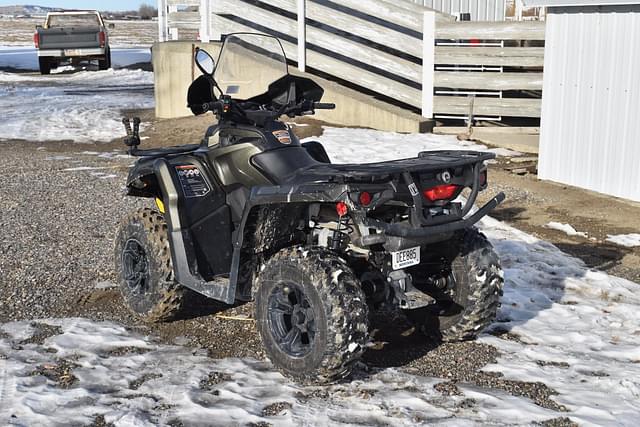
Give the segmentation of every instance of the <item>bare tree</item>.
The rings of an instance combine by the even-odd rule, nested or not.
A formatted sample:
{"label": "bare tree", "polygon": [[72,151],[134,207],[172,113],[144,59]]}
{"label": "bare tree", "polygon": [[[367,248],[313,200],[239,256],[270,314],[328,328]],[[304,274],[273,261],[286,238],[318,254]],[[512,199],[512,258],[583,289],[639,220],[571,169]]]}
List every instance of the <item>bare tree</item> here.
{"label": "bare tree", "polygon": [[139,8],[138,15],[143,19],[150,19],[156,16],[157,16],[158,13],[156,8],[148,4],[142,4]]}

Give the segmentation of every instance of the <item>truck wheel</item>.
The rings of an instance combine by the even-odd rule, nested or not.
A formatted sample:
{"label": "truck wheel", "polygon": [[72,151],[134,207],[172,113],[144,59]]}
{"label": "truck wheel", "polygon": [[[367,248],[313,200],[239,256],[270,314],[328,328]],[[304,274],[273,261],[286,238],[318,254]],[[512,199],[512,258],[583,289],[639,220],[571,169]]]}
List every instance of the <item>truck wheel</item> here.
{"label": "truck wheel", "polygon": [[48,59],[41,57],[38,58],[39,64],[39,68],[40,72],[42,75],[46,75],[50,74],[51,70],[51,63]]}
{"label": "truck wheel", "polygon": [[443,268],[444,275],[432,279],[432,283],[438,283],[437,290],[432,294],[436,299],[437,303],[424,309],[407,311],[408,317],[415,321],[427,335],[445,342],[453,342],[474,339],[480,332],[494,321],[499,307],[503,284],[503,275],[498,257],[486,237],[474,227],[457,234],[451,243],[454,255],[450,264]]}
{"label": "truck wheel", "polygon": [[105,58],[98,61],[100,70],[106,70],[110,68],[111,68],[111,56],[110,49],[107,49],[105,53]]}
{"label": "truck wheel", "polygon": [[129,308],[143,320],[147,322],[159,322],[173,319],[182,311],[187,290],[174,281],[172,263],[168,239],[167,225],[162,215],[152,209],[144,208],[131,214],[121,222],[115,241],[115,265],[120,283],[120,289],[123,297]]}
{"label": "truck wheel", "polygon": [[281,251],[268,260],[259,274],[256,283],[255,307],[257,327],[268,356],[274,365],[286,375],[304,383],[328,383],[348,376],[363,353],[368,339],[368,311],[360,285],[350,268],[335,254],[322,248],[302,249],[289,248]]}

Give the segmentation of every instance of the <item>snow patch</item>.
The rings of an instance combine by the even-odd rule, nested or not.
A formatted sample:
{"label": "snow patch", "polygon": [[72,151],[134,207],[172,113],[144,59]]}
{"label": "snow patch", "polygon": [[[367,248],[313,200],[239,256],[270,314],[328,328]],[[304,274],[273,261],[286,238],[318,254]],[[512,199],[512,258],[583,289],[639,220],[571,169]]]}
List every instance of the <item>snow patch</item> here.
{"label": "snow patch", "polygon": [[343,273],[343,270],[339,269],[339,270],[334,271],[331,276],[332,278],[332,283],[337,285],[339,280],[340,275],[344,274]]}
{"label": "snow patch", "polygon": [[514,156],[520,153],[504,149],[490,149],[484,145],[466,141],[459,141],[455,136],[449,135],[421,134],[404,134],[363,129],[341,128],[324,127],[322,136],[308,138],[302,141],[318,141],[322,143],[332,160],[338,163],[370,163],[398,159],[414,157],[421,151],[448,150],[469,150],[487,152],[493,152],[498,155],[509,156]]}
{"label": "snow patch", "polygon": [[26,139],[35,141],[68,140],[79,142],[107,141],[126,136],[121,121],[122,115],[120,111],[126,109],[150,108],[154,107],[153,88],[153,73],[136,70],[106,70],[44,77],[35,75],[13,74],[0,72],[0,109],[3,113],[3,124],[0,128],[0,140],[15,139]]}
{"label": "snow patch", "polygon": [[582,237],[587,238],[588,236],[586,232],[580,232],[576,231],[574,227],[569,224],[567,224],[556,222],[550,222],[544,226],[547,228],[556,230],[561,231],[570,236],[578,236]]}
{"label": "snow patch", "polygon": [[612,235],[608,235],[606,241],[619,245],[627,247],[635,247],[640,246],[640,234],[636,233],[630,233],[632,234]]}

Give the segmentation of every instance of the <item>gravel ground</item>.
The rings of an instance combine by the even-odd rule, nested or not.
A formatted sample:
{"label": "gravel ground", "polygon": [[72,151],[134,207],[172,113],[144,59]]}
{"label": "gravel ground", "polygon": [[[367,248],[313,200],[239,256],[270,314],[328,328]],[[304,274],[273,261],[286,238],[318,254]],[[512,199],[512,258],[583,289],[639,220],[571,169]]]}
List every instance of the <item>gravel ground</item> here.
{"label": "gravel ground", "polygon": [[[123,183],[132,160],[113,151],[111,144],[99,147],[76,144],[39,144],[15,141],[0,144],[0,196],[6,207],[0,211],[0,226],[3,231],[0,241],[0,266],[3,292],[0,302],[0,322],[47,317],[81,316],[97,320],[114,320],[155,335],[162,341],[207,348],[211,357],[265,357],[252,320],[253,304],[231,307],[199,299],[191,301],[190,318],[159,325],[144,325],[137,321],[124,307],[115,283],[112,248],[115,230],[119,221],[128,211],[148,204],[148,200],[135,200],[124,196]],[[366,375],[366,370],[395,366],[416,374],[442,377],[442,393],[455,393],[457,382],[473,383],[480,386],[500,388],[510,393],[529,397],[541,406],[556,409],[548,398],[554,391],[534,383],[513,383],[478,371],[484,366],[495,361],[497,350],[493,347],[472,342],[441,345],[429,342],[398,313],[380,313],[374,320],[374,338],[382,343],[366,353],[362,374]],[[216,375],[212,373],[211,381],[216,382]]]}
{"label": "gravel ground", "polygon": [[[265,357],[252,320],[253,304],[231,307],[201,299],[193,299],[188,318],[165,324],[143,325],[125,309],[119,294],[113,269],[113,239],[118,222],[130,210],[149,205],[149,201],[125,198],[123,186],[131,159],[123,156],[119,141],[104,145],[11,141],[0,143],[0,199],[4,204],[0,216],[0,321],[77,316],[98,320],[113,320],[156,336],[162,341],[207,349],[211,357]],[[400,313],[382,312],[373,318],[374,346],[364,355],[365,364],[357,375],[367,375],[368,371],[389,367],[396,367],[415,374],[443,378],[435,388],[444,395],[460,394],[457,384],[472,384],[480,387],[499,389],[516,396],[525,396],[540,406],[557,411],[559,416],[542,425],[573,425],[569,419],[562,417],[563,407],[553,401],[554,390],[542,384],[506,380],[495,374],[482,372],[483,367],[495,361],[499,354],[494,347],[474,342],[439,345],[424,339]],[[558,245],[565,244],[579,255],[578,247],[595,262],[603,262],[599,252],[584,250],[589,245],[535,225],[559,214],[557,196],[538,191],[526,179],[497,171],[493,188],[509,193],[509,202],[497,212],[498,218],[507,220]],[[206,125],[202,119],[191,118],[181,121],[156,121],[146,131],[151,146],[161,140],[167,145],[198,137]],[[635,281],[639,270],[632,262],[638,251],[615,251],[616,257],[609,269],[614,273]],[[208,387],[220,380],[219,373],[213,372],[201,387]],[[606,227],[599,233],[589,230],[599,238],[607,232],[624,231],[624,227]],[[569,221],[582,231],[591,223],[587,220],[579,221]],[[307,136],[319,131],[317,125],[300,128]],[[501,339],[518,340],[517,335],[495,331]],[[283,409],[277,404],[264,410],[275,414]],[[51,331],[41,330],[39,336],[46,337]],[[64,365],[52,373],[66,372]],[[142,112],[143,120],[150,117],[150,112]]]}

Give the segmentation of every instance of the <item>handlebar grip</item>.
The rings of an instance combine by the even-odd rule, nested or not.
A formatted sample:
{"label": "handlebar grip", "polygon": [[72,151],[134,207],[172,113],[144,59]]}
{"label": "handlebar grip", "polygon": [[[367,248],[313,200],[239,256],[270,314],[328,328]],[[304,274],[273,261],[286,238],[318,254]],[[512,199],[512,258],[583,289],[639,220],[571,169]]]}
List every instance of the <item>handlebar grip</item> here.
{"label": "handlebar grip", "polygon": [[129,118],[126,118],[126,117],[122,119],[122,123],[124,124],[125,130],[127,137],[131,137],[133,135]]}
{"label": "handlebar grip", "polygon": [[317,102],[313,104],[314,109],[322,109],[331,110],[336,108],[336,105],[333,103],[319,103]]}
{"label": "handlebar grip", "polygon": [[212,102],[203,104],[203,109],[206,111],[214,111],[218,110],[222,108],[222,103],[219,101],[216,101]]}

